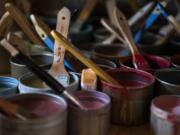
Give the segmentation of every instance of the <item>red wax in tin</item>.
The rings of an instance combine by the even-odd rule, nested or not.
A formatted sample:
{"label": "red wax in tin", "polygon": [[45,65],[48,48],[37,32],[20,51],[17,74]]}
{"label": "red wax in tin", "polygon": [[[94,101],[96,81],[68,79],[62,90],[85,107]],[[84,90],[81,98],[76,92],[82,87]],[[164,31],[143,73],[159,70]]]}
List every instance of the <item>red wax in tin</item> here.
{"label": "red wax in tin", "polygon": [[131,80],[125,80],[127,81],[122,80],[118,82],[121,84],[125,87],[141,87],[146,86],[146,83],[141,81]]}
{"label": "red wax in tin", "polygon": [[83,107],[85,107],[90,110],[96,109],[100,108],[104,106],[104,103],[101,101],[99,101],[95,99],[91,100],[84,100],[80,102],[85,106]]}
{"label": "red wax in tin", "polygon": [[63,108],[61,104],[56,102],[49,99],[40,98],[38,98],[33,99],[26,99],[15,101],[13,102],[21,106],[30,112],[34,115],[34,118],[45,118],[49,116],[51,116],[58,113],[63,111]]}

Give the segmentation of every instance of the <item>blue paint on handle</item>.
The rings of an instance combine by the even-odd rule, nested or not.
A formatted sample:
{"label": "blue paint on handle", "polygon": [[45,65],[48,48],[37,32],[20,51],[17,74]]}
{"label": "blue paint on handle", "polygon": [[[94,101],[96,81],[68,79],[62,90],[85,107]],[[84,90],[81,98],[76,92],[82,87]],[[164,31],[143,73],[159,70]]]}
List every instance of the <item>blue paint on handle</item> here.
{"label": "blue paint on handle", "polygon": [[[54,44],[52,40],[51,41],[50,37],[46,36],[43,40],[45,44],[51,51],[52,52],[54,52]],[[65,59],[64,63],[65,65],[65,67],[74,72],[77,71],[73,68],[72,64]]]}
{"label": "blue paint on handle", "polygon": [[152,26],[158,18],[159,17],[161,12],[157,13],[158,12],[154,12],[157,8],[161,9],[159,6],[159,4],[157,4],[154,9],[153,11],[148,17],[146,21],[145,25],[142,30],[140,30],[136,33],[134,38],[135,42],[135,43],[139,43],[142,38],[143,33],[145,33],[151,26],[152,28]]}

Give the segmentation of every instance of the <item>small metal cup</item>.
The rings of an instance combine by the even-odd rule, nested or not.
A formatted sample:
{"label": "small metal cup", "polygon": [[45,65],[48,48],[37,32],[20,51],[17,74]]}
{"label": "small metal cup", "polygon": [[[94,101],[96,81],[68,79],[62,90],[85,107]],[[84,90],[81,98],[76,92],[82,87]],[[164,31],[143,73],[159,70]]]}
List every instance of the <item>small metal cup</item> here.
{"label": "small metal cup", "polygon": [[103,92],[104,92],[110,96],[112,100],[112,108],[111,113],[112,111],[111,117],[112,123],[129,126],[133,126],[138,125],[145,123],[148,119],[149,113],[150,102],[153,96],[153,86],[155,81],[154,77],[150,74],[146,72],[139,70],[128,68],[121,68],[119,69],[109,70],[108,73],[114,78],[118,81],[119,81],[122,86],[118,85],[113,85],[104,81],[102,81],[102,85],[101,85]]}
{"label": "small metal cup", "polygon": [[157,93],[157,95],[180,95],[180,70],[171,68],[170,69],[166,69],[158,70],[155,74],[156,79],[155,90]]}
{"label": "small metal cup", "polygon": [[18,82],[19,84],[18,80],[14,79],[16,78],[8,77],[0,77],[0,96],[3,97],[7,97],[12,96],[16,94],[17,94],[18,90],[17,92],[18,88]]}
{"label": "small metal cup", "polygon": [[36,114],[35,118],[31,118],[27,120],[12,119],[8,118],[3,115],[0,114],[0,133],[3,135],[23,135],[21,134],[28,135],[66,135],[67,121],[67,104],[65,100],[61,97],[57,96],[53,94],[38,93],[34,93],[32,94],[22,94],[14,96],[8,98],[9,101],[17,104],[25,108],[26,110],[32,112],[30,113]]}
{"label": "small metal cup", "polygon": [[76,96],[87,109],[86,111],[81,110],[75,106],[71,101],[69,104],[69,113],[68,118],[69,116],[68,127],[69,135],[107,135],[110,123],[110,98],[105,94],[100,92],[94,91],[76,91],[72,93],[72,94]]}
{"label": "small metal cup", "polygon": [[174,129],[180,127],[179,125],[174,126],[176,125],[175,124],[171,119],[171,112],[175,107],[180,105],[180,96],[170,95],[165,95],[163,96],[159,96],[152,100],[151,107],[151,127],[154,133],[154,135],[174,135],[176,129]]}
{"label": "small metal cup", "polygon": [[[52,63],[53,59],[53,57],[52,53],[46,52],[42,52],[44,53],[36,53],[32,54],[32,56],[31,57],[34,62],[40,66],[45,69],[49,68]],[[28,72],[30,72],[26,66],[24,64],[20,63],[19,62],[19,61],[13,58],[10,59],[11,67],[11,76],[12,76],[18,79],[23,75],[27,73]]]}

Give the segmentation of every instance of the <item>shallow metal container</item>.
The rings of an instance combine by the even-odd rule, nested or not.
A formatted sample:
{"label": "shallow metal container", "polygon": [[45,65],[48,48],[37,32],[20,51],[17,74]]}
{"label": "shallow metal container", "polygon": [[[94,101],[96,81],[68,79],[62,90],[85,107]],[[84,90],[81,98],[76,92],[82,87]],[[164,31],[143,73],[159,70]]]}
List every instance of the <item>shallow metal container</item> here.
{"label": "shallow metal container", "polygon": [[0,80],[0,96],[3,97],[7,97],[17,94],[18,90],[17,92],[18,88],[18,82],[19,84],[18,80],[14,79],[16,78],[8,77],[2,77],[1,75]]}
{"label": "shallow metal container", "polygon": [[133,126],[142,124],[146,122],[148,120],[149,116],[149,111],[151,99],[153,98],[153,87],[155,80],[153,76],[149,73],[143,71],[130,68],[120,68],[118,69],[110,70],[107,72],[121,84],[122,85],[113,85],[104,81],[102,81],[101,87],[103,91],[104,92],[110,96],[112,100],[112,106],[111,113],[112,111],[111,117],[112,123],[117,124],[129,126]]}
{"label": "shallow metal container", "polygon": [[[60,110],[55,109],[57,110],[56,111],[46,117],[45,116],[27,120],[25,121],[17,119],[10,119],[1,115],[0,116],[0,134],[3,135],[66,135],[66,131],[67,125],[66,126],[67,120],[67,104],[63,98],[50,94],[35,93],[31,94],[23,94],[14,96],[9,98],[8,100],[9,100],[16,103],[19,102],[21,106],[22,106],[28,110],[28,111],[33,112],[32,105],[31,107],[27,109],[27,106],[32,102],[34,103],[33,108],[37,110],[36,111],[38,110],[38,101],[41,100],[40,108],[43,103],[45,103],[45,100],[49,102],[50,101],[51,101],[58,104]],[[47,109],[51,106],[47,106],[46,109]],[[46,110],[40,110],[44,113],[43,111],[47,111]],[[28,105],[25,104],[28,103]]]}
{"label": "shallow metal container", "polygon": [[105,94],[100,92],[94,91],[77,91],[72,93],[74,95],[75,95],[88,110],[86,111],[81,110],[75,106],[71,101],[69,104],[68,127],[69,135],[107,135],[108,133],[110,122],[110,98]]}
{"label": "shallow metal container", "polygon": [[[19,79],[19,84],[18,88],[20,93],[25,93],[40,92],[49,92],[54,93],[54,91],[49,88],[44,82],[43,84],[43,81],[33,74],[32,73],[28,73],[24,75]],[[73,73],[70,73],[70,82],[69,86],[66,87],[66,90],[73,91],[78,89],[79,85],[79,80],[78,76]]]}

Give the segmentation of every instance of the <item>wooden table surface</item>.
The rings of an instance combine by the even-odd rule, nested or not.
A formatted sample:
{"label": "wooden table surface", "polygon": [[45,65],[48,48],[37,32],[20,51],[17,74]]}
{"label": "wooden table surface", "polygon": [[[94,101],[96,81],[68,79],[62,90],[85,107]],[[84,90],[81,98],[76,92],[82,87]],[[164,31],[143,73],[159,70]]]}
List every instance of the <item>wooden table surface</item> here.
{"label": "wooden table surface", "polygon": [[[153,135],[150,129],[150,128],[149,124],[144,124],[146,125],[132,127],[128,127],[116,125],[111,125],[110,130],[108,135]],[[8,74],[0,74],[0,76],[11,76]]]}
{"label": "wooden table surface", "polygon": [[124,127],[116,125],[112,125],[110,129],[110,133],[107,135],[153,135],[153,133],[151,132],[149,124],[145,124],[145,125],[134,127]]}

